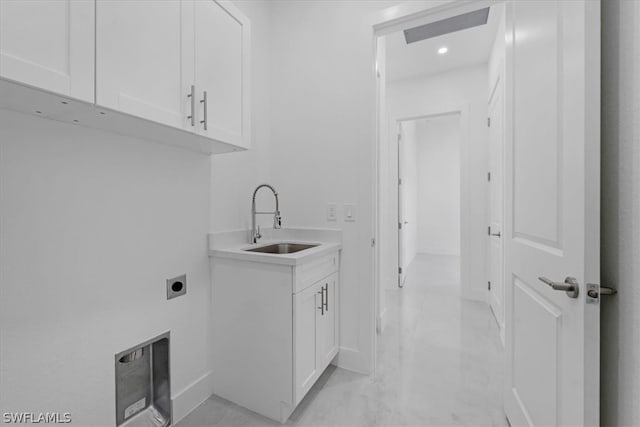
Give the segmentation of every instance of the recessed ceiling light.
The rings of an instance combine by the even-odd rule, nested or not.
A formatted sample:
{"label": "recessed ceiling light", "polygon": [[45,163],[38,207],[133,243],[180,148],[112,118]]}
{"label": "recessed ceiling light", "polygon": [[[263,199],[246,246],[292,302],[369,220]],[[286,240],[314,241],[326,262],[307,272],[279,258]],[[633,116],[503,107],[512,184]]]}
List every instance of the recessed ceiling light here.
{"label": "recessed ceiling light", "polygon": [[441,47],[437,50],[438,54],[442,55],[447,53],[448,52],[448,48],[445,46]]}

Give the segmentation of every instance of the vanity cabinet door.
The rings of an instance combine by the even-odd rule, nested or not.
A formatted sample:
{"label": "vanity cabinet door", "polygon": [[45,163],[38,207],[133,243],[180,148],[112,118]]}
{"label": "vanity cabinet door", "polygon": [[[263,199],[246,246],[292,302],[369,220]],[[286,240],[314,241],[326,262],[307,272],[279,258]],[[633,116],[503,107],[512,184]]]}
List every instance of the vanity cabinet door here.
{"label": "vanity cabinet door", "polygon": [[86,0],[0,0],[0,77],[58,94],[94,103],[94,2]]}
{"label": "vanity cabinet door", "polygon": [[97,38],[96,101],[98,105],[170,126],[187,130],[195,130],[195,117],[192,126],[189,117],[191,106],[190,90],[193,80],[193,3],[185,0],[129,0],[125,1],[97,0]]}
{"label": "vanity cabinet door", "polygon": [[337,284],[338,278],[338,274],[334,273],[320,282],[324,295],[324,313],[319,316],[317,322],[317,350],[318,368],[323,371],[335,356],[338,350],[337,314],[338,310],[336,294],[338,289]]}
{"label": "vanity cabinet door", "polygon": [[245,148],[249,148],[250,142],[250,22],[230,1],[198,0],[195,4],[195,83],[197,96],[198,114],[197,132],[206,137]]}
{"label": "vanity cabinet door", "polygon": [[318,369],[317,334],[318,330],[317,325],[321,318],[322,294],[321,290],[323,283],[319,282],[292,296],[294,300],[294,382],[295,400],[294,405],[298,404],[314,383],[319,373]]}

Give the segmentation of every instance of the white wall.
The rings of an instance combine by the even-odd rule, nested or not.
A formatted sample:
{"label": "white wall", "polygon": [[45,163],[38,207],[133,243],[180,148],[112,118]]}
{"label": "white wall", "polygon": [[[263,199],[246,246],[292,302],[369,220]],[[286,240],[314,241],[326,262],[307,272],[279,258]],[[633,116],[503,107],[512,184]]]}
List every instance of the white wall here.
{"label": "white wall", "polygon": [[[487,166],[488,136],[487,121],[488,79],[487,65],[455,70],[427,78],[406,80],[390,83],[387,88],[387,112],[390,122],[390,133],[395,129],[393,123],[397,118],[413,117],[463,109],[461,127],[463,134],[461,149],[461,210],[462,214],[461,235],[461,292],[463,297],[482,301],[486,300],[486,270],[487,184],[486,178]],[[391,228],[396,227],[396,217],[391,213],[392,221],[386,226]],[[393,169],[398,157],[384,163]],[[388,140],[390,144],[396,144],[393,133]],[[395,152],[391,149],[387,152],[393,157]],[[392,171],[388,176],[393,177],[396,172]]]}
{"label": "white wall", "polygon": [[416,121],[417,157],[417,249],[418,253],[453,255],[460,256],[460,202],[460,145],[461,135],[459,115]]}
{"label": "white wall", "polygon": [[[0,312],[0,394],[2,411],[70,411],[74,425],[115,425],[114,354],[167,331],[171,330],[171,375],[176,419],[183,415],[208,394],[208,320],[210,308],[209,264],[206,249],[206,237],[209,227],[209,157],[172,147],[0,110],[0,228],[2,233],[0,260],[1,283]],[[187,295],[167,302],[166,279],[187,273]],[[188,387],[203,378],[194,392]]]}
{"label": "white wall", "polygon": [[400,143],[400,152],[401,158],[399,175],[402,180],[401,190],[402,194],[401,200],[402,204],[400,211],[403,230],[402,235],[403,257],[401,266],[405,271],[414,259],[417,251],[418,221],[418,186],[417,163],[417,148],[418,138],[416,125],[416,121],[408,121],[401,124],[402,130],[402,139]]}
{"label": "white wall", "polygon": [[[210,292],[207,232],[245,228],[250,224],[251,193],[257,184],[271,181],[269,146],[270,135],[269,98],[270,8],[267,2],[235,2],[252,21],[252,90],[253,142],[251,151],[209,157],[154,143],[0,110],[0,377],[0,408],[4,411],[70,411],[74,425],[114,425],[114,354],[165,331],[171,330],[171,364],[174,423],[210,395]],[[187,295],[167,302],[165,279],[187,272]],[[286,202],[295,203],[285,195],[284,220],[287,225]],[[265,192],[262,203],[273,203]],[[264,218],[264,226],[271,226],[270,218]]]}
{"label": "white wall", "polygon": [[[271,30],[271,9],[268,1],[233,1],[251,21],[252,41],[251,45],[252,61],[251,79],[252,85],[252,145],[250,150],[244,152],[230,153],[211,157],[211,232],[247,229],[251,228],[251,198],[253,191],[260,183],[271,183],[279,192],[281,186],[274,182],[270,172],[272,159],[270,148],[271,129],[270,114],[270,55],[272,51],[270,36]],[[273,197],[267,189],[260,191],[257,201],[259,207],[269,211],[273,203]],[[293,200],[286,194],[281,194],[283,226],[291,225],[288,213],[290,204]],[[258,223],[264,228],[272,227],[272,217],[258,216]]]}
{"label": "white wall", "polygon": [[[309,2],[272,1],[272,17],[271,86],[272,90],[271,107],[272,130],[271,139],[272,177],[283,198],[283,214],[289,225],[313,227],[337,227],[343,229],[340,328],[341,351],[338,362],[341,366],[369,373],[373,367],[374,336],[373,332],[375,290],[373,284],[373,251],[370,240],[374,235],[372,177],[371,171],[375,157],[375,80],[372,60],[374,56],[371,21],[372,14],[397,2],[373,1]],[[357,204],[357,218],[355,222],[343,222],[341,208],[339,222],[327,222],[326,217],[327,202]]]}
{"label": "white wall", "polygon": [[619,292],[615,297],[602,297],[601,318],[601,424],[609,426],[640,426],[640,331],[640,220],[640,3],[636,1],[612,0],[602,2],[602,163],[601,281],[603,285],[617,288]]}

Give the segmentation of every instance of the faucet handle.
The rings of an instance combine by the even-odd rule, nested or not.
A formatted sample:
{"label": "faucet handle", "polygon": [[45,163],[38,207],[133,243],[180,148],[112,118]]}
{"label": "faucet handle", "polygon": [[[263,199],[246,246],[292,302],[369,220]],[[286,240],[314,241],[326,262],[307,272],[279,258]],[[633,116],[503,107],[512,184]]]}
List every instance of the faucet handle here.
{"label": "faucet handle", "polygon": [[274,224],[273,228],[275,229],[279,229],[281,228],[282,220],[279,210],[278,212],[277,210],[274,216]]}

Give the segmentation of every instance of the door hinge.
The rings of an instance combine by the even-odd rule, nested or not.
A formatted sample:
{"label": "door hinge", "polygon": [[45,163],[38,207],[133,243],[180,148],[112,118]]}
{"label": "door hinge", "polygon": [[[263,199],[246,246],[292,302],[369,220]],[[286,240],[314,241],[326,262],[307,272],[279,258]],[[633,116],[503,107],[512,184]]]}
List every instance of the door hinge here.
{"label": "door hinge", "polygon": [[488,226],[488,234],[490,237],[491,233],[491,226]]}
{"label": "door hinge", "polygon": [[488,281],[488,290],[491,290],[491,281]]}
{"label": "door hinge", "polygon": [[488,172],[487,175],[487,181],[490,182],[491,180],[491,172]]}
{"label": "door hinge", "polygon": [[400,221],[398,224],[398,229],[401,230],[402,228],[402,224]]}
{"label": "door hinge", "polygon": [[398,269],[398,273],[401,274],[402,274],[402,267],[399,267]]}
{"label": "door hinge", "polygon": [[487,125],[489,128],[491,124],[491,120],[489,116],[487,119]]}
{"label": "door hinge", "polygon": [[375,238],[371,238],[371,247],[374,247],[376,243],[376,239]]}
{"label": "door hinge", "polygon": [[400,177],[398,180],[398,185],[402,185],[402,180]]}

